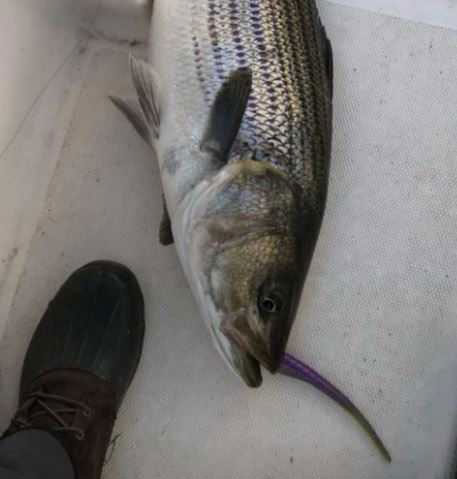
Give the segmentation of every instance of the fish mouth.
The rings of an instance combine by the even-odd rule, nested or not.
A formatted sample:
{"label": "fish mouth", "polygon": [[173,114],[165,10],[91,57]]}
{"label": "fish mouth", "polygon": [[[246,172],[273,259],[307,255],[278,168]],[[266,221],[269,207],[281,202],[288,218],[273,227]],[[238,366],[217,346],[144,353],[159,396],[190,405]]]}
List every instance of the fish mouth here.
{"label": "fish mouth", "polygon": [[259,361],[249,353],[243,350],[235,343],[231,339],[227,337],[229,341],[231,350],[231,355],[228,355],[223,345],[214,324],[211,328],[216,345],[219,352],[231,367],[233,367],[247,385],[252,388],[258,388],[262,383],[262,376]]}
{"label": "fish mouth", "polygon": [[279,370],[283,353],[282,348],[278,348],[273,344],[255,337],[251,331],[237,327],[237,324],[229,320],[224,320],[221,325],[221,331],[229,340],[237,348],[255,361],[259,363],[269,371],[274,374]]}
{"label": "fish mouth", "polygon": [[262,374],[260,368],[260,364],[258,360],[248,352],[243,351],[235,345],[233,346],[238,350],[236,362],[237,362],[239,367],[238,369],[240,373],[243,380],[245,381],[246,385],[252,388],[258,388],[262,383]]}

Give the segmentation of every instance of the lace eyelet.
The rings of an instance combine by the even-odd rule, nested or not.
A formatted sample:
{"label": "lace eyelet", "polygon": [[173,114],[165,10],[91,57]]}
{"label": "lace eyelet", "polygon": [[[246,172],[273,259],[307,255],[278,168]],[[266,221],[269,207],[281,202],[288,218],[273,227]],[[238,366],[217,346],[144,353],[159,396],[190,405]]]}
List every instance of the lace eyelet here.
{"label": "lace eyelet", "polygon": [[85,437],[85,433],[81,430],[80,430],[75,433],[75,437],[78,441],[82,441]]}
{"label": "lace eyelet", "polygon": [[92,410],[88,408],[89,409],[84,409],[82,414],[83,414],[84,417],[89,418],[93,415],[93,411]]}

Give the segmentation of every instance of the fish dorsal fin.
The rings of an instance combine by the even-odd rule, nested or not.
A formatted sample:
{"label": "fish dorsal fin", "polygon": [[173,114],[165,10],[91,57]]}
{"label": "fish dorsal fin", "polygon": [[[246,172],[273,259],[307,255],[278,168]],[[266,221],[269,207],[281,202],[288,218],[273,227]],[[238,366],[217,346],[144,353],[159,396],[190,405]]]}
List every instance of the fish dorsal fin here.
{"label": "fish dorsal fin", "polygon": [[326,34],[325,29],[324,30],[324,36],[325,34],[324,44],[325,48],[324,49],[326,57],[327,69],[327,73],[330,91],[331,98],[333,98],[334,82],[334,70],[333,51],[331,43],[329,39]]}
{"label": "fish dorsal fin", "polygon": [[159,138],[160,116],[160,110],[158,101],[159,95],[159,80],[158,76],[150,65],[144,61],[130,55],[129,61],[132,78],[137,93],[140,106],[147,126],[153,139]]}
{"label": "fish dorsal fin", "polygon": [[329,85],[330,93],[330,97],[333,98],[334,67],[333,52],[331,43],[327,35],[325,28],[319,20],[320,26],[320,31],[323,47],[323,51],[326,65],[326,69],[327,77]]}
{"label": "fish dorsal fin", "polygon": [[246,110],[252,86],[252,74],[250,70],[246,69],[239,69],[232,73],[226,82],[222,86],[217,95],[211,110],[208,125],[201,143],[201,150],[213,153],[219,161],[226,162],[229,154],[240,128],[242,120]]}
{"label": "fish dorsal fin", "polygon": [[136,101],[132,100],[125,100],[119,97],[115,96],[109,96],[109,98],[112,102],[125,116],[130,122],[133,126],[137,132],[143,139],[146,143],[151,144],[149,129],[147,125],[143,114]]}

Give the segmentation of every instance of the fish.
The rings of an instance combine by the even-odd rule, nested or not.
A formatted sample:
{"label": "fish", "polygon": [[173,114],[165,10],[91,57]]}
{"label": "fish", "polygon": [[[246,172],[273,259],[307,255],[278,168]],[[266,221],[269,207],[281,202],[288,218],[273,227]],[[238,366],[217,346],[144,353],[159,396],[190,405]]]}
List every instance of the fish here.
{"label": "fish", "polygon": [[[315,0],[154,0],[148,60],[130,56],[130,68],[137,99],[110,98],[150,146],[159,164],[163,197],[163,214],[159,230],[159,242],[164,245],[175,245],[185,274],[215,347],[230,369],[249,387],[259,387],[262,382],[262,367],[274,374],[279,371],[303,379],[303,370],[286,355],[286,348],[325,212],[332,142],[333,56],[331,44],[321,21]],[[306,379],[349,410],[346,398],[335,394],[309,373]],[[390,457],[371,425],[367,428],[385,457]]]}

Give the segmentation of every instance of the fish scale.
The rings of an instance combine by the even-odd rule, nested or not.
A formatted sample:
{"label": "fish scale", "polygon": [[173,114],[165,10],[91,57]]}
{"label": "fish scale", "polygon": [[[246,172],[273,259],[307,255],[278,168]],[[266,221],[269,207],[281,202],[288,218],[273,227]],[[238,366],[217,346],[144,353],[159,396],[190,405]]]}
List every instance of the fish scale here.
{"label": "fish scale", "polygon": [[[169,37],[167,55],[169,61],[180,65],[178,76],[167,79],[168,94],[180,99],[172,121],[196,141],[204,128],[210,106],[219,88],[232,72],[240,68],[251,68],[253,75],[253,88],[234,150],[238,153],[255,150],[257,159],[271,163],[301,187],[305,198],[320,209],[325,197],[330,150],[331,114],[331,97],[322,42],[319,38],[321,26],[314,1],[308,0],[171,0],[170,7],[176,12],[173,16],[177,23],[175,32],[166,32]],[[192,118],[193,124],[189,126],[184,118]]]}

